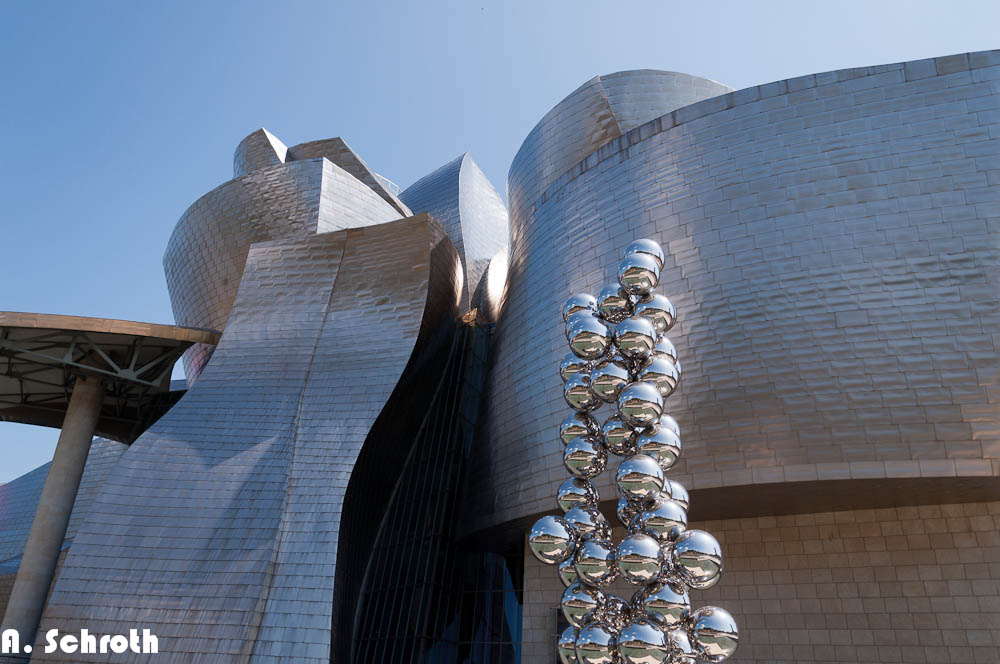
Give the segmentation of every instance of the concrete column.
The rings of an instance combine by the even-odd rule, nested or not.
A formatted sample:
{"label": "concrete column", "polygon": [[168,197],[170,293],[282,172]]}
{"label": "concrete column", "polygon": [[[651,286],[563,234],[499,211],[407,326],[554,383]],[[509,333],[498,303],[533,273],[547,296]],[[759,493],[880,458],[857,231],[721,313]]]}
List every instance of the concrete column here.
{"label": "concrete column", "polygon": [[74,503],[99,417],[104,395],[104,387],[99,379],[91,377],[76,379],[53,459],[41,496],[3,620],[2,629],[18,629],[21,645],[33,643],[57,564]]}

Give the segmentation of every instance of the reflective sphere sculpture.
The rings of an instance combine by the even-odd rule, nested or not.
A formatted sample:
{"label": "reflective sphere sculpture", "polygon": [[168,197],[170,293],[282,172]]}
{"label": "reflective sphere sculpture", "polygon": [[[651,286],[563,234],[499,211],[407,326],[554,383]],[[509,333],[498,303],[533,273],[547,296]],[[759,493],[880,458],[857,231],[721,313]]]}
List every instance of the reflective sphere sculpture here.
{"label": "reflective sphere sculpture", "polygon": [[581,293],[571,296],[565,303],[562,313],[564,321],[568,321],[571,315],[583,311],[588,311],[595,314],[597,313],[597,300],[590,294]]}
{"label": "reflective sphere sculpture", "polygon": [[637,253],[624,257],[619,265],[618,274],[618,279],[623,289],[632,295],[638,296],[648,294],[650,290],[657,285],[660,274],[660,268],[655,259],[647,254],[643,253]]}
{"label": "reflective sphere sculpture", "polygon": [[690,504],[689,495],[685,487],[675,480],[667,479],[665,486],[669,488],[669,494],[671,499],[682,506],[686,510],[690,510]]}
{"label": "reflective sphere sculpture", "polygon": [[623,389],[618,400],[618,413],[627,424],[635,428],[640,428],[648,426],[654,423],[660,418],[663,408],[663,399],[656,387],[649,383],[638,382],[630,384]]}
{"label": "reflective sphere sculpture", "polygon": [[576,650],[578,664],[617,664],[618,660],[615,635],[611,627],[599,622],[594,622],[582,628],[579,633],[576,643]]}
{"label": "reflective sphere sculpture", "polygon": [[601,428],[597,421],[588,413],[577,411],[566,417],[561,424],[559,434],[561,441],[565,445],[578,436],[601,436]]}
{"label": "reflective sphere sculpture", "polygon": [[635,518],[634,524],[637,529],[652,535],[662,542],[676,540],[678,536],[686,530],[687,524],[687,513],[677,502],[665,497],[656,501],[654,505],[638,514]]}
{"label": "reflective sphere sculpture", "polygon": [[605,594],[598,589],[589,587],[581,583],[577,582],[571,585],[564,591],[561,601],[561,607],[564,615],[571,626],[579,628],[583,627],[593,614],[605,600]]}
{"label": "reflective sphere sculpture", "polygon": [[611,284],[602,288],[597,297],[598,315],[606,321],[613,323],[617,323],[633,314],[633,305],[629,294],[617,284]]}
{"label": "reflective sphere sculpture", "polygon": [[717,540],[707,532],[699,530],[688,530],[681,534],[674,543],[671,555],[671,562],[673,567],[684,582],[698,584],[709,581],[721,573],[723,565],[721,548]]}
{"label": "reflective sphere sculpture", "polygon": [[637,454],[622,461],[616,473],[616,479],[618,487],[622,495],[630,500],[639,501],[655,497],[662,490],[664,483],[664,475],[657,460],[653,457],[643,454]]}
{"label": "reflective sphere sculpture", "polygon": [[596,506],[599,501],[599,494],[597,490],[589,480],[578,477],[570,477],[561,484],[557,492],[557,503],[564,513],[577,506]]}
{"label": "reflective sphere sculpture", "polygon": [[568,587],[578,581],[577,574],[575,568],[575,556],[572,556],[558,565],[558,575],[564,587]]}
{"label": "reflective sphere sculpture", "polygon": [[578,633],[577,627],[569,626],[563,631],[558,640],[557,645],[557,651],[562,664],[578,664],[578,660],[576,656],[576,640]]}
{"label": "reflective sphere sculpture", "polygon": [[651,322],[645,318],[634,316],[625,319],[618,323],[614,329],[613,338],[615,346],[624,358],[631,360],[636,360],[649,357],[656,343],[656,332]]}
{"label": "reflective sphere sculpture", "polygon": [[567,325],[566,332],[571,351],[580,358],[591,360],[597,359],[605,355],[612,342],[611,334],[608,329],[600,319],[589,313],[578,312],[572,315]]}
{"label": "reflective sphere sculpture", "polygon": [[575,557],[575,569],[579,581],[590,586],[604,586],[614,581],[618,574],[615,562],[615,546],[612,541],[592,538],[588,538],[579,544]]}
{"label": "reflective sphere sculpture", "polygon": [[684,625],[690,613],[690,602],[687,592],[682,585],[666,582],[661,582],[656,584],[639,589],[632,598],[632,604],[636,609],[644,612],[649,619],[664,628],[668,628]]}
{"label": "reflective sphere sculpture", "polygon": [[632,427],[626,424],[622,418],[617,415],[613,415],[604,422],[602,429],[602,437],[609,451],[619,456],[628,456],[636,453],[636,432]]}
{"label": "reflective sphere sculpture", "polygon": [[564,382],[577,373],[589,373],[591,369],[591,365],[589,361],[580,358],[572,352],[564,357],[560,364],[560,376]]}
{"label": "reflective sphere sculpture", "polygon": [[616,512],[618,518],[622,525],[628,528],[635,518],[644,508],[643,504],[639,502],[633,502],[623,496],[619,498],[617,505]]}
{"label": "reflective sphere sculpture", "polygon": [[640,297],[635,307],[635,314],[651,320],[658,335],[670,330],[675,324],[677,317],[676,309],[667,297],[659,294],[651,294]]}
{"label": "reflective sphere sculpture", "polygon": [[573,527],[580,538],[611,539],[611,529],[603,515],[595,506],[579,506],[571,509],[562,517]]}
{"label": "reflective sphere sculpture", "polygon": [[675,418],[674,418],[668,414],[664,413],[658,421],[658,426],[665,427],[676,434],[679,438],[681,435],[680,428]]}
{"label": "reflective sphere sculpture", "polygon": [[656,241],[647,238],[643,238],[634,241],[625,247],[624,256],[630,256],[636,254],[646,254],[653,258],[660,269],[663,267],[665,258],[662,248]]}
{"label": "reflective sphere sculpture", "polygon": [[676,365],[679,372],[681,371],[678,361],[678,356],[676,348],[670,340],[665,336],[660,336],[655,345],[651,354],[654,356],[664,356]]}
{"label": "reflective sphere sculpture", "polygon": [[646,362],[638,373],[638,379],[655,385],[664,399],[671,395],[679,383],[680,375],[675,365],[666,356],[656,355]]}
{"label": "reflective sphere sculpture", "polygon": [[698,582],[690,581],[686,582],[689,587],[696,590],[706,590],[715,586],[721,581],[723,575],[721,572],[714,577],[707,580]]}
{"label": "reflective sphere sculpture", "polygon": [[600,363],[591,370],[590,377],[591,389],[598,398],[607,403],[615,403],[621,391],[630,382],[630,375],[627,369],[612,360],[608,360]]}
{"label": "reflective sphere sculpture", "polygon": [[647,428],[640,432],[637,439],[637,452],[656,458],[661,470],[666,471],[673,467],[681,453],[681,442],[679,437],[672,431],[658,424]]}
{"label": "reflective sphere sculpture", "polygon": [[564,384],[564,397],[568,405],[575,410],[585,412],[595,409],[602,403],[597,396],[590,388],[590,374],[581,372],[570,377]]}
{"label": "reflective sphere sculpture", "polygon": [[607,460],[607,451],[602,442],[596,438],[588,436],[581,436],[574,439],[567,444],[564,450],[564,465],[572,474],[579,478],[590,479],[596,477],[606,468]]}
{"label": "reflective sphere sculpture", "polygon": [[546,564],[556,564],[569,559],[576,549],[577,533],[571,524],[565,518],[556,516],[544,516],[535,522],[529,534],[529,546],[534,556],[540,561]]}
{"label": "reflective sphere sculpture", "polygon": [[669,654],[666,634],[659,626],[644,618],[635,618],[623,628],[618,638],[618,648],[623,664],[662,664],[667,658]]}
{"label": "reflective sphere sculpture", "polygon": [[728,611],[717,607],[705,606],[693,611],[690,616],[691,632],[695,647],[700,657],[710,662],[720,662],[726,659],[736,651],[739,637],[736,622]]}
{"label": "reflective sphere sculpture", "polygon": [[616,559],[620,570],[627,581],[639,585],[646,585],[656,581],[663,568],[663,555],[658,541],[649,535],[641,533],[626,536],[619,546]]}
{"label": "reflective sphere sculpture", "polygon": [[672,664],[696,664],[698,655],[698,652],[692,642],[689,634],[686,628],[678,626],[667,631],[667,640],[672,659]]}
{"label": "reflective sphere sculpture", "polygon": [[621,596],[614,594],[607,594],[605,601],[595,615],[595,620],[601,622],[610,627],[613,632],[617,634],[624,628],[631,618],[631,607]]}

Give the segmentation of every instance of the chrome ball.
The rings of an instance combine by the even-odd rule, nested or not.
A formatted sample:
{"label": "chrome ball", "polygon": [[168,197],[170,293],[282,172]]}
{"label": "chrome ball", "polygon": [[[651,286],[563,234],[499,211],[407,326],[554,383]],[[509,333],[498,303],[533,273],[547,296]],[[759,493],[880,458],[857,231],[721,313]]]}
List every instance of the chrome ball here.
{"label": "chrome ball", "polygon": [[636,618],[627,624],[622,630],[618,638],[618,648],[623,664],[661,664],[666,661],[669,654],[666,634],[660,627],[649,620],[642,618]]}
{"label": "chrome ball", "polygon": [[578,373],[569,378],[564,384],[564,397],[568,405],[575,410],[582,412],[586,412],[597,408],[601,403],[600,399],[594,394],[590,388],[590,377],[589,373]]}
{"label": "chrome ball", "polygon": [[637,529],[652,535],[657,538],[660,542],[676,540],[687,528],[687,513],[681,505],[671,499],[661,498],[652,506],[636,515],[634,525]]}
{"label": "chrome ball", "polygon": [[591,370],[590,377],[591,389],[598,398],[607,403],[615,403],[621,391],[630,382],[630,374],[628,369],[610,359],[600,363]]}
{"label": "chrome ball", "polygon": [[606,321],[613,323],[617,323],[632,315],[634,307],[629,294],[617,284],[610,284],[601,289],[597,297],[598,315]]}
{"label": "chrome ball", "polygon": [[676,365],[678,372],[682,371],[678,362],[678,354],[676,348],[670,340],[665,336],[660,336],[655,344],[651,354],[653,356],[660,356],[665,357]]}
{"label": "chrome ball", "polygon": [[617,516],[622,525],[628,528],[635,518],[644,508],[642,503],[630,501],[627,497],[621,496],[618,501],[616,511]]}
{"label": "chrome ball", "polygon": [[560,364],[560,376],[564,382],[577,373],[589,373],[591,369],[591,365],[589,361],[580,358],[573,353],[569,353],[563,359]]}
{"label": "chrome ball", "polygon": [[672,430],[658,424],[645,429],[638,434],[636,445],[639,453],[655,457],[661,469],[666,471],[673,467],[681,453],[681,440]]}
{"label": "chrome ball", "polygon": [[664,356],[660,355],[650,358],[638,373],[638,379],[655,385],[664,399],[668,397],[675,391],[680,379],[680,374],[674,363]]}
{"label": "chrome ball", "polygon": [[661,270],[664,264],[665,256],[662,248],[660,244],[652,239],[643,238],[634,241],[627,245],[624,251],[624,256],[630,256],[636,254],[644,254],[652,257]]}
{"label": "chrome ball", "polygon": [[721,547],[716,539],[709,533],[699,530],[687,530],[679,536],[673,545],[671,553],[671,564],[682,581],[688,584],[700,584],[711,580],[721,573],[723,566]]}
{"label": "chrome ball", "polygon": [[595,620],[601,622],[610,627],[613,632],[617,634],[625,627],[631,618],[631,607],[621,596],[614,594],[607,594],[605,601],[595,615]]}
{"label": "chrome ball", "polygon": [[575,555],[575,570],[579,581],[591,586],[604,586],[613,582],[618,577],[618,571],[615,562],[615,545],[609,540],[589,538],[581,542]]}
{"label": "chrome ball", "polygon": [[649,294],[639,298],[635,308],[635,315],[649,319],[658,334],[662,334],[673,327],[677,319],[677,313],[675,307],[668,298],[660,294]]}
{"label": "chrome ball", "polygon": [[564,587],[568,587],[578,581],[577,574],[575,568],[575,555],[558,564],[558,575]]}
{"label": "chrome ball", "polygon": [[667,640],[672,659],[672,664],[696,664],[698,655],[699,654],[691,639],[686,627],[678,626],[667,631]]}
{"label": "chrome ball", "polygon": [[576,639],[578,635],[578,629],[570,625],[563,631],[558,640],[557,649],[561,664],[578,664],[578,660],[576,656]]}
{"label": "chrome ball", "polygon": [[534,556],[540,561],[546,564],[557,564],[570,558],[575,551],[578,537],[576,530],[565,518],[557,516],[545,516],[536,521],[529,533],[529,546]]}
{"label": "chrome ball", "polygon": [[622,495],[631,500],[636,501],[645,500],[657,496],[662,489],[665,480],[663,472],[657,460],[653,457],[643,454],[637,454],[620,462],[616,475],[617,485]]}
{"label": "chrome ball", "polygon": [[576,644],[577,659],[579,664],[617,664],[618,659],[615,634],[609,626],[599,622],[594,622],[580,629]]}
{"label": "chrome ball", "polygon": [[605,594],[598,589],[589,587],[579,582],[575,582],[565,589],[561,601],[561,606],[564,616],[571,626],[581,629],[605,600]]}
{"label": "chrome ball", "polygon": [[691,627],[690,632],[697,650],[700,657],[710,662],[720,662],[731,656],[737,649],[739,636],[736,622],[728,611],[717,607],[703,606],[691,613],[690,620]]}
{"label": "chrome ball", "polygon": [[652,384],[640,381],[628,385],[622,390],[617,403],[618,413],[626,423],[634,428],[640,428],[648,426],[656,422],[661,416],[663,409],[663,399],[656,387]]}
{"label": "chrome ball", "polygon": [[605,355],[613,342],[611,333],[601,320],[590,313],[579,312],[571,316],[566,327],[566,335],[572,352],[580,358],[588,360],[595,360]]}
{"label": "chrome ball", "polygon": [[602,437],[609,451],[619,456],[629,456],[636,453],[636,442],[637,436],[635,430],[624,422],[618,415],[611,415],[602,426]]}
{"label": "chrome ball", "polygon": [[655,259],[647,254],[640,253],[625,256],[620,263],[618,270],[618,280],[623,289],[632,295],[641,296],[649,293],[658,284],[660,273],[660,267]]}
{"label": "chrome ball", "polygon": [[625,319],[618,323],[614,329],[613,338],[615,346],[625,359],[635,360],[648,357],[655,346],[657,335],[652,323],[646,318],[634,316]]}
{"label": "chrome ball", "polygon": [[659,583],[639,589],[632,598],[632,605],[642,612],[652,621],[664,628],[668,628],[685,625],[690,612],[690,602],[688,594],[683,585],[667,582]]}
{"label": "chrome ball", "polygon": [[565,480],[558,489],[556,499],[558,505],[564,513],[578,506],[592,506],[596,507],[599,501],[599,492],[589,480],[579,477],[572,477]]}
{"label": "chrome ball", "polygon": [[582,311],[597,314],[597,300],[590,294],[581,293],[570,296],[564,305],[562,313],[564,321],[568,321],[571,315]]}
{"label": "chrome ball", "polygon": [[564,464],[571,474],[579,478],[590,479],[596,477],[606,468],[607,460],[607,451],[602,442],[592,436],[579,436],[568,443],[564,450]]}
{"label": "chrome ball", "polygon": [[601,436],[601,428],[597,421],[588,413],[577,411],[567,416],[560,425],[559,435],[562,442],[565,445],[578,436]]}
{"label": "chrome ball", "polygon": [[648,534],[638,533],[626,536],[622,541],[619,546],[616,558],[619,568],[626,580],[637,585],[649,585],[657,580],[663,568],[663,554],[657,540]]}
{"label": "chrome ball", "polygon": [[705,581],[697,582],[688,582],[687,585],[691,588],[697,590],[706,590],[715,586],[721,581],[723,575],[721,572],[714,577]]}
{"label": "chrome ball", "polygon": [[675,480],[667,479],[665,486],[669,487],[669,496],[673,501],[678,503],[686,510],[690,510],[690,502],[689,495],[685,487]]}
{"label": "chrome ball", "polygon": [[658,422],[658,426],[665,427],[674,432],[679,438],[681,434],[680,428],[675,418],[674,418],[668,414],[664,413]]}
{"label": "chrome ball", "polygon": [[580,539],[594,538],[604,540],[611,539],[611,528],[604,516],[595,506],[577,506],[569,510],[563,517],[574,529]]}

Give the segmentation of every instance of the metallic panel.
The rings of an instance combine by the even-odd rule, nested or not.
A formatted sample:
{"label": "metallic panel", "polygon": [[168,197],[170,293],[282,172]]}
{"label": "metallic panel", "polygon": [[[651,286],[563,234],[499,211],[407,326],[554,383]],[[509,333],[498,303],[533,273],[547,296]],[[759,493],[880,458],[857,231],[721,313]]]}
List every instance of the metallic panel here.
{"label": "metallic panel", "polygon": [[286,162],[287,148],[281,141],[265,129],[261,128],[244,138],[237,147],[234,153],[233,164],[233,177],[237,178],[257,170],[281,164]]}

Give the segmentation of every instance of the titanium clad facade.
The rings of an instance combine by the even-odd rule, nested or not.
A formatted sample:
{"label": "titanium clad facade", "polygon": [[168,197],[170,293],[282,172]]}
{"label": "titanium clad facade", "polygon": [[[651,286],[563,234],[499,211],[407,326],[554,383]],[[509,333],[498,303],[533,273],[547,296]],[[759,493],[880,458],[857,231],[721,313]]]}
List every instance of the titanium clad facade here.
{"label": "titanium clad facade", "polygon": [[[692,489],[692,519],[748,517],[723,524],[722,549],[736,553],[720,586],[693,598],[696,605],[722,602],[743,626],[737,661],[991,661],[1000,659],[995,625],[1000,613],[1000,587],[973,563],[994,560],[1000,541],[973,528],[993,524],[1000,459],[1000,405],[997,392],[1000,315],[1000,114],[1000,52],[986,52],[813,75],[733,92],[685,106],[612,138],[556,175],[536,159],[516,158],[510,172],[510,278],[491,376],[488,446],[477,461],[482,489],[468,512],[469,531],[522,525],[556,507],[551,497],[564,477],[557,427],[567,412],[556,368],[566,350],[559,313],[566,294],[597,291],[613,278],[621,247],[639,237],[660,241],[668,253],[660,282],[680,313],[672,334],[685,374],[667,409],[680,423],[686,452],[670,475]],[[524,662],[553,661],[558,581],[536,573],[529,555],[526,573]],[[554,111],[538,125],[571,145],[547,149],[555,160],[592,141],[571,113],[563,130]],[[901,526],[928,510],[959,520],[935,538],[931,524]],[[607,473],[598,485],[605,502],[617,496]],[[973,625],[990,624],[993,638],[984,641]],[[536,194],[525,183],[553,180]],[[973,501],[967,506],[936,505],[949,500]]]}

